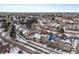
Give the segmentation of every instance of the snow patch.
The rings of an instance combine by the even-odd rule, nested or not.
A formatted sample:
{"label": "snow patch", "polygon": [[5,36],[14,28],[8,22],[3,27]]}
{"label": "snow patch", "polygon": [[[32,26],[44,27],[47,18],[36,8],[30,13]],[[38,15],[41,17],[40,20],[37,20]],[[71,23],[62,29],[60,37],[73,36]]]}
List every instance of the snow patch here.
{"label": "snow patch", "polygon": [[33,36],[33,38],[40,39],[41,37],[41,35],[37,33]]}

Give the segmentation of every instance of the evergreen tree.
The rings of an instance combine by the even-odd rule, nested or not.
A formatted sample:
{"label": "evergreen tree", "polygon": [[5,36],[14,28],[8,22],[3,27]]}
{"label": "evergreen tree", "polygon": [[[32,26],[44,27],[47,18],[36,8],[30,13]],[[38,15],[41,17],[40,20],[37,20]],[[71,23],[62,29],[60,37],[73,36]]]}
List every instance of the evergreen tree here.
{"label": "evergreen tree", "polygon": [[15,26],[13,25],[10,32],[10,37],[15,38],[16,38],[16,35]]}

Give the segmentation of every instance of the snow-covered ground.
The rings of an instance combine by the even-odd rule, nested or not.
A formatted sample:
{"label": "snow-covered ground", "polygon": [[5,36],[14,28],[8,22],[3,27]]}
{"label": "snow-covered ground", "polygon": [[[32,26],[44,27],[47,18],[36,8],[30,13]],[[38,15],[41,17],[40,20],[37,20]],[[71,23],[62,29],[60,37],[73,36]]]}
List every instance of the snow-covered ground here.
{"label": "snow-covered ground", "polygon": [[13,48],[12,47],[9,53],[4,53],[7,54],[20,54],[17,52],[21,51],[24,53],[22,54],[27,54],[27,52],[23,51],[20,49],[16,47]]}
{"label": "snow-covered ground", "polygon": [[[27,42],[27,40],[22,37],[18,34],[16,36],[16,40],[20,41],[21,42],[26,43],[30,45],[38,48],[47,52],[49,52],[49,51],[43,49],[34,45]],[[57,27],[61,25],[56,23],[51,23],[51,21],[48,21],[48,23],[46,25],[42,23],[47,21],[44,19],[43,21],[39,20],[37,21],[39,21],[39,25],[46,27],[47,25],[52,26],[54,26]],[[65,54],[69,53],[68,54],[70,53],[60,50],[57,51],[57,49],[49,48],[47,46],[47,44],[36,43],[32,41],[29,41],[43,47],[56,51],[56,52],[60,52],[60,53],[64,54],[67,53]],[[73,40],[73,42],[71,43],[70,40],[66,39],[68,40],[62,40],[66,43],[68,43],[72,44],[72,48],[73,47],[75,50],[77,45],[79,41],[79,40]],[[15,24],[17,30],[18,29],[20,31],[24,32],[22,33],[24,34],[29,31],[29,30],[22,27],[22,25],[19,25]],[[9,55],[10,54],[18,54],[18,50],[19,51],[22,49],[15,47],[11,48]],[[7,33],[3,32],[1,36],[4,37],[5,37],[10,40],[12,38],[9,37],[9,33],[5,32]],[[41,37],[41,35],[37,33],[32,37],[34,37],[38,39],[42,38]],[[65,30],[65,32],[77,33],[78,34],[79,32],[77,31]],[[78,37],[79,37],[79,35],[68,34],[65,34],[69,37],[71,36]],[[31,46],[25,46],[27,47],[34,51],[37,51],[38,53],[38,50],[34,50],[36,49],[29,47]],[[6,43],[4,42],[3,41],[0,37],[0,41],[4,44]],[[74,23],[70,20],[66,20],[66,21],[67,22]],[[22,50],[23,54],[27,54],[27,52],[23,51]],[[0,34],[3,30],[5,29],[0,29]],[[73,50],[71,53],[75,53]],[[63,21],[64,23],[65,21],[65,20]],[[52,32],[55,33],[57,32]],[[60,18],[60,20],[61,20],[61,19]],[[52,52],[50,52],[50,53],[51,53]]]}

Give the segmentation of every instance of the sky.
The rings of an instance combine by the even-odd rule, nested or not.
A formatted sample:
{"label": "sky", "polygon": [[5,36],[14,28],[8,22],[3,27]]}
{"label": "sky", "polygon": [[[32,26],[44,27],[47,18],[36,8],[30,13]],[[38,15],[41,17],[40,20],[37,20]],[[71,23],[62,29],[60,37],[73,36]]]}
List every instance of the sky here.
{"label": "sky", "polygon": [[79,4],[0,4],[0,12],[79,12]]}

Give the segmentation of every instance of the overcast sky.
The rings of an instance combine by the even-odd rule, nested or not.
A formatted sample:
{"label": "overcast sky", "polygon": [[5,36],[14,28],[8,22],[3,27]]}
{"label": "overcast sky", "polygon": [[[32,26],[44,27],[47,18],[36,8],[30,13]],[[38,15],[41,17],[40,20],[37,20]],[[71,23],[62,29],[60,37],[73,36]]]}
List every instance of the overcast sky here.
{"label": "overcast sky", "polygon": [[79,12],[79,4],[17,4],[19,5],[15,4],[0,4],[0,12]]}

